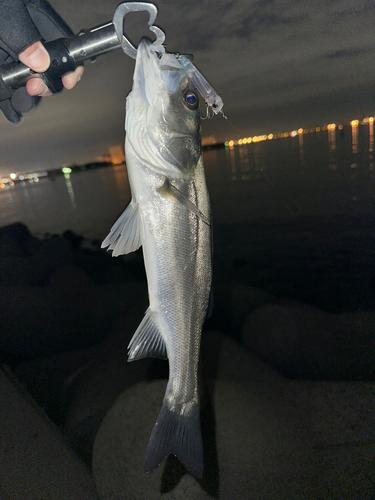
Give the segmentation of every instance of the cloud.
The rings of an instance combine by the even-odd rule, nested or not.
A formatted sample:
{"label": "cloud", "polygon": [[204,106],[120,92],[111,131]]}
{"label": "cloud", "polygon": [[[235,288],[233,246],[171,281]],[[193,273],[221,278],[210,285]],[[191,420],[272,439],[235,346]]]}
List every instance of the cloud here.
{"label": "cloud", "polygon": [[367,48],[363,47],[363,48],[352,47],[350,48],[340,49],[333,52],[328,53],[325,57],[328,59],[337,59],[335,58],[344,59],[348,59],[356,57],[363,54],[371,54],[373,57],[373,48]]}
{"label": "cloud", "polygon": [[[159,14],[156,23],[165,30],[167,51],[194,54],[195,62],[224,100],[224,109],[233,124],[244,130],[263,131],[308,125],[309,120],[314,123],[325,120],[348,119],[363,112],[372,113],[375,109],[373,95],[374,84],[372,70],[375,47],[375,4],[366,0],[217,0],[213,2],[209,0],[161,0],[158,4]],[[123,142],[125,97],[131,88],[135,61],[118,52],[100,57],[94,65],[87,64],[84,78],[75,89],[58,97],[45,99],[42,106],[25,119],[24,124],[16,128],[9,125],[0,116],[0,172],[7,173],[10,165],[18,165],[23,169],[47,168],[69,161],[88,161],[98,154],[105,154],[108,147]],[[72,26],[74,31],[104,23],[111,18],[119,0],[80,0],[50,0],[54,6]],[[148,32],[146,17],[134,14],[127,19],[126,29],[136,44],[140,36]],[[203,123],[205,136],[213,133],[224,139],[233,133],[225,120],[220,118]]]}

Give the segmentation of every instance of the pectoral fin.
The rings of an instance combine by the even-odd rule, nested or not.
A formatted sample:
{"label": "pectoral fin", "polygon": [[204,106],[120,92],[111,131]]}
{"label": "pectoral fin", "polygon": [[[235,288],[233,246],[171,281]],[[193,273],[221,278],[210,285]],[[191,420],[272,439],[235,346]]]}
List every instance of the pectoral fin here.
{"label": "pectoral fin", "polygon": [[168,178],[166,178],[162,186],[158,190],[159,194],[167,198],[171,197],[179,202],[187,208],[191,212],[198,216],[203,222],[210,226],[210,219],[206,216],[180,191],[170,182]]}
{"label": "pectoral fin", "polygon": [[113,250],[112,256],[117,256],[123,254],[127,254],[136,250],[142,245],[141,236],[141,223],[139,214],[138,205],[133,198],[131,202],[113,226],[109,234],[102,243],[101,247],[104,248],[109,246],[108,250]]}

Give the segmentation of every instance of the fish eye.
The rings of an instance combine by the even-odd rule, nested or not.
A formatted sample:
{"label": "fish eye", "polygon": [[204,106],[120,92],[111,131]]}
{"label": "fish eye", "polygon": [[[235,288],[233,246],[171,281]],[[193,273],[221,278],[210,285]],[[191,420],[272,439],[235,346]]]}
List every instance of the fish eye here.
{"label": "fish eye", "polygon": [[199,104],[199,100],[196,94],[190,91],[185,92],[184,101],[188,108],[193,110],[197,109]]}

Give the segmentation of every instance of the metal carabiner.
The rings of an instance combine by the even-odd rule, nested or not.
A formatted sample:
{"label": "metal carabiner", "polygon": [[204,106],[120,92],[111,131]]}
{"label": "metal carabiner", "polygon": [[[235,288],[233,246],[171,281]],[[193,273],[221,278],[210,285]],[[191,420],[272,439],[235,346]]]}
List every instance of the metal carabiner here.
{"label": "metal carabiner", "polygon": [[153,25],[158,13],[157,7],[154,4],[145,2],[122,2],[115,10],[112,22],[114,26],[120,44],[123,51],[129,56],[135,59],[137,54],[137,50],[125,36],[123,32],[123,24],[125,15],[131,12],[149,12],[149,19],[148,24],[150,31],[156,35],[156,39],[153,43],[156,45],[162,45],[165,39],[165,34],[161,29]]}

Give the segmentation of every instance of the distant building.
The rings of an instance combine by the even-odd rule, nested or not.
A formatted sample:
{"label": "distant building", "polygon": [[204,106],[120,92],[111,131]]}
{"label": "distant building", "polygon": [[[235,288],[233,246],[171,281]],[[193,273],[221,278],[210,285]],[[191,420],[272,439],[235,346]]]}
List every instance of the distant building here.
{"label": "distant building", "polygon": [[109,153],[111,160],[112,163],[116,165],[120,164],[125,162],[124,147],[121,145],[116,145],[118,146],[113,146],[109,148]]}
{"label": "distant building", "polygon": [[211,136],[203,137],[202,138],[202,146],[208,146],[213,145],[217,143],[217,141],[214,135],[209,135]]}

